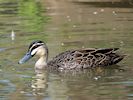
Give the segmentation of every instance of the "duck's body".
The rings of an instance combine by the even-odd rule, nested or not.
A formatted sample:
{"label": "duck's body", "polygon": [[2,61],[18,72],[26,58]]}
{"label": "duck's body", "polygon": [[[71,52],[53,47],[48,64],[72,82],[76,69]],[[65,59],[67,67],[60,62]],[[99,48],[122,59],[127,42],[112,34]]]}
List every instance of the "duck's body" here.
{"label": "duck's body", "polygon": [[32,43],[31,44],[29,48],[28,52],[25,57],[18,62],[21,63],[22,63],[26,61],[30,58],[35,55],[38,55],[40,57],[38,61],[36,62],[35,67],[41,69],[45,67],[50,67],[63,70],[79,69],[86,68],[103,67],[115,64],[122,60],[125,57],[122,55],[120,55],[116,53],[116,50],[120,49],[118,48],[102,48],[98,49],[92,48],[77,50],[72,50],[66,51],[62,53],[61,53],[52,59],[53,60],[48,61],[48,51],[47,47],[45,43],[41,41],[36,41]]}
{"label": "duck's body", "polygon": [[85,68],[90,68],[99,67],[103,67],[115,64],[122,60],[123,58],[123,56],[121,56],[115,53],[116,50],[118,50],[118,48],[101,49],[97,49],[93,48],[94,49],[90,48],[92,49],[75,50],[72,50],[64,52],[58,55],[50,61],[48,62],[48,66],[51,66],[56,67],[60,69],[68,69]]}

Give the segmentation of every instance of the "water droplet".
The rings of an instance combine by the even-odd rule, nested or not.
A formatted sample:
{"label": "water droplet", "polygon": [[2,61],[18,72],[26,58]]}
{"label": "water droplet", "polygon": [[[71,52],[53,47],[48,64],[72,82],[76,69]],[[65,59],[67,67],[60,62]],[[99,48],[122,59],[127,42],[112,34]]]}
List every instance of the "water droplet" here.
{"label": "water droplet", "polygon": [[97,12],[93,12],[94,15],[95,13],[95,15],[99,13]]}
{"label": "water droplet", "polygon": [[102,12],[104,12],[104,9],[99,10]]}
{"label": "water droplet", "polygon": [[115,28],[111,29],[114,31],[117,29]]}
{"label": "water droplet", "polygon": [[66,16],[66,18],[70,18],[70,16]]}
{"label": "water droplet", "polygon": [[11,36],[11,40],[15,40],[15,33],[12,29]]}
{"label": "water droplet", "polygon": [[64,46],[64,43],[61,43],[61,46]]}
{"label": "water droplet", "polygon": [[20,93],[24,94],[26,92],[24,91],[20,91]]}
{"label": "water droplet", "polygon": [[98,80],[98,77],[94,77],[95,80]]}
{"label": "water droplet", "polygon": [[94,77],[95,80],[97,80],[101,78],[101,76],[98,76]]}
{"label": "water droplet", "polygon": [[73,25],[73,28],[76,28],[76,25]]}
{"label": "water droplet", "polygon": [[111,12],[115,15],[117,15],[115,11],[113,11]]}

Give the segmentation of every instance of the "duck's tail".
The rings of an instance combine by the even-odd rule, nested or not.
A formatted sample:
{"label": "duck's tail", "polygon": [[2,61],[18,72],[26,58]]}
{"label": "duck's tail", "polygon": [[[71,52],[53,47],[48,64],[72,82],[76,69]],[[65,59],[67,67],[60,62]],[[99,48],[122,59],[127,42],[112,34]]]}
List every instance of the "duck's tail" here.
{"label": "duck's tail", "polygon": [[113,56],[111,59],[111,65],[116,64],[122,60],[126,55],[122,55],[114,53],[112,56]]}

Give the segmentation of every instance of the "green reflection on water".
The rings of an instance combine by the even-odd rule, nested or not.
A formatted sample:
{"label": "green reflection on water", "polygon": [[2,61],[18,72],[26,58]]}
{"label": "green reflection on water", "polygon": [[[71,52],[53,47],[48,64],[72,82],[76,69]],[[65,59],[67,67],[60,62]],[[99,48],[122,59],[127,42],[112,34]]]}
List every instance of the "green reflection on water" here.
{"label": "green reflection on water", "polygon": [[41,32],[43,29],[45,23],[47,19],[46,17],[42,16],[42,15],[41,11],[43,10],[39,2],[37,2],[33,0],[21,0],[19,3],[19,7],[18,14],[21,18],[21,25],[20,25],[23,29],[23,31],[28,32]]}
{"label": "green reflection on water", "polygon": [[1,28],[0,34],[4,34],[5,35],[11,33],[12,29],[13,30],[18,33],[25,33],[34,32],[34,33],[38,32],[42,32],[48,19],[48,17],[43,13],[45,13],[45,9],[40,2],[41,1],[29,0],[0,0],[0,30]]}

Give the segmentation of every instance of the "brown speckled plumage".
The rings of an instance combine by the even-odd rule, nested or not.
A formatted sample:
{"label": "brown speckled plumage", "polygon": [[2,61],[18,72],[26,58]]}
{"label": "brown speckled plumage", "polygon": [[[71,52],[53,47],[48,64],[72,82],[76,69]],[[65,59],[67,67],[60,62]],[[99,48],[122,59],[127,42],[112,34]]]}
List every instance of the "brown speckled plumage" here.
{"label": "brown speckled plumage", "polygon": [[122,60],[124,57],[124,55],[121,55],[116,52],[119,48],[102,48],[98,49],[94,48],[90,48],[77,50],[72,50],[66,51],[62,53],[61,53],[52,59],[53,60],[48,61],[48,49],[45,43],[41,41],[35,41],[30,44],[28,52],[26,54],[19,62],[21,64],[27,61],[32,57],[35,55],[38,55],[40,57],[38,61],[36,62],[35,67],[40,69],[41,68],[47,67],[63,70],[70,69],[68,70],[75,69],[82,69],[98,67],[103,67],[115,64]]}
{"label": "brown speckled plumage", "polygon": [[51,66],[56,67],[60,69],[70,69],[85,68],[102,67],[103,67],[115,64],[122,60],[124,56],[120,55],[114,52],[119,49],[117,48],[110,48],[106,49],[104,48],[98,49],[93,48],[89,49],[77,50],[72,50],[64,52],[58,55],[50,61],[48,62],[48,66]]}

